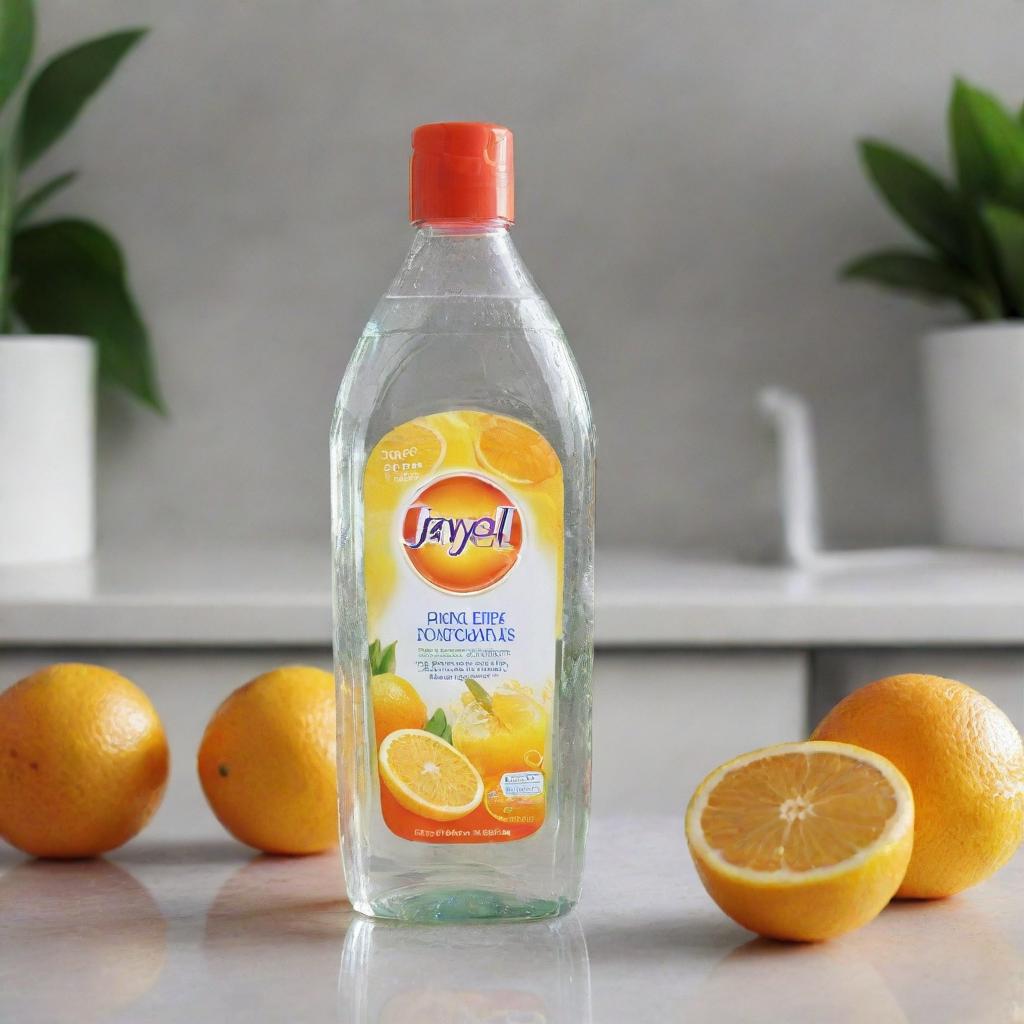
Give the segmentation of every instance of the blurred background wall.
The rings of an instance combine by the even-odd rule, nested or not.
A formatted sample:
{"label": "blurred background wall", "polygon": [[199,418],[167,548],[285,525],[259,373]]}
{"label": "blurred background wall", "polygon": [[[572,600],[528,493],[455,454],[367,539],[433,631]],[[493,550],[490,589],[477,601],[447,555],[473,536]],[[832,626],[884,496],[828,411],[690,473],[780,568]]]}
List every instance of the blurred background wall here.
{"label": "blurred background wall", "polygon": [[328,521],[327,433],[334,394],[357,335],[407,249],[406,164],[410,128],[427,120],[488,118],[516,131],[520,249],[563,322],[589,385],[600,435],[599,540],[609,543],[653,543],[762,556],[777,537],[772,444],[752,405],[759,385],[778,382],[806,393],[818,418],[828,537],[844,545],[928,539],[931,531],[915,340],[924,325],[954,316],[836,282],[835,267],[862,249],[902,239],[863,179],[853,149],[858,134],[880,134],[945,165],[943,118],[951,77],[957,71],[1017,102],[1020,97],[1024,2],[1013,0],[698,0],[621,3],[284,0],[42,0],[42,52],[118,27],[141,24],[154,28],[76,129],[36,171],[40,178],[72,165],[83,178],[53,209],[102,217],[126,243],[135,287],[151,324],[170,418],[164,422],[110,395],[102,408],[100,524],[103,544],[168,539],[325,539]]}

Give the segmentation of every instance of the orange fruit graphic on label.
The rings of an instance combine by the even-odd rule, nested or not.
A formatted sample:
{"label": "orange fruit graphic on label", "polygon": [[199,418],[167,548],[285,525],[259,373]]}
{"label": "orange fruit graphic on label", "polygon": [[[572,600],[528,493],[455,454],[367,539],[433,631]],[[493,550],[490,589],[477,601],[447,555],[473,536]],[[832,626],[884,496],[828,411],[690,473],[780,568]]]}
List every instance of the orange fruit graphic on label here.
{"label": "orange fruit graphic on label", "polygon": [[37,671],[0,694],[0,837],[27,853],[40,857],[73,858],[94,856],[116,848],[138,833],[160,805],[169,774],[169,750],[163,727],[149,698],[129,680],[109,669],[87,664],[57,664]]}
{"label": "orange fruit graphic on label", "polygon": [[537,484],[555,475],[560,467],[558,456],[549,443],[539,432],[519,421],[497,416],[487,418],[475,440],[475,452],[480,465],[487,471],[498,475],[510,482],[523,485]]}
{"label": "orange fruit graphic on label", "polygon": [[403,547],[410,564],[421,577],[435,587],[452,593],[475,593],[489,588],[505,577],[517,562],[523,543],[522,517],[514,501],[493,483],[475,475],[459,473],[439,478],[420,491],[410,503],[404,517],[402,535]]}
{"label": "orange fruit graphic on label", "polygon": [[509,681],[489,695],[484,692],[471,698],[458,716],[452,730],[453,744],[465,754],[484,777],[499,776],[505,772],[538,771],[543,770],[547,731],[547,716],[543,707],[526,688]]}
{"label": "orange fruit graphic on label", "polygon": [[740,924],[764,936],[801,941],[829,939],[860,926],[874,918],[895,894],[908,864],[913,843],[914,802],[908,782],[893,764],[878,754],[848,744],[810,741],[783,744],[746,754],[716,769],[700,784],[686,812],[686,835],[693,858],[705,888],[722,910]]}
{"label": "orange fruit graphic on label", "polygon": [[913,856],[898,895],[926,899],[954,894],[987,878],[1011,857],[1024,836],[1024,746],[1017,730],[1007,716],[986,697],[962,683],[940,677],[910,674],[886,678],[866,685],[844,698],[818,725],[813,738],[858,744],[890,759],[906,776],[914,793],[916,816]]}
{"label": "orange fruit graphic on label", "polygon": [[389,733],[401,729],[422,729],[427,719],[427,709],[422,699],[409,681],[392,673],[374,675],[371,680],[371,691],[377,748]]}
{"label": "orange fruit graphic on label", "polygon": [[434,821],[452,821],[466,816],[478,807],[483,797],[483,782],[478,772],[465,756],[444,740],[428,732],[415,729],[403,729],[389,734],[381,744],[378,761],[380,777],[397,802],[408,811]]}

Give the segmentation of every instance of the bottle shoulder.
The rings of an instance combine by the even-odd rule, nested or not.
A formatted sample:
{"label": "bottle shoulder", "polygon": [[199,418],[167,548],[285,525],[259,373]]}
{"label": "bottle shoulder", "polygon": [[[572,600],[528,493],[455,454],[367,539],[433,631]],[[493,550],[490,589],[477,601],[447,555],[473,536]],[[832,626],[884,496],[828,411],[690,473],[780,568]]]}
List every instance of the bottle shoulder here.
{"label": "bottle shoulder", "polygon": [[550,305],[540,292],[519,296],[491,295],[384,295],[377,304],[362,334],[396,338],[402,335],[465,334],[470,335],[490,331],[550,334],[565,338],[562,328]]}
{"label": "bottle shoulder", "polygon": [[422,227],[416,232],[406,256],[381,301],[409,299],[429,301],[491,299],[530,300],[543,299],[506,227],[475,233],[438,231],[429,227]]}
{"label": "bottle shoulder", "polygon": [[334,430],[356,446],[402,421],[431,413],[462,408],[495,411],[517,416],[539,428],[582,435],[590,429],[590,407],[579,371],[555,313],[526,270],[505,231],[478,238],[417,237],[401,271],[377,305],[353,353],[338,395]]}

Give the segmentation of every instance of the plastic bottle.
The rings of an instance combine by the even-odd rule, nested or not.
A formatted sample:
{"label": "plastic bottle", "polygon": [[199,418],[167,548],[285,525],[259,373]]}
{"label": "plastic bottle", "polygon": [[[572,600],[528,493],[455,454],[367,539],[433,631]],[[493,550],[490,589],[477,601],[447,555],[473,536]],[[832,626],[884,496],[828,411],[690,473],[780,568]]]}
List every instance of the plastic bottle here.
{"label": "plastic bottle", "polygon": [[351,905],[365,915],[414,921],[545,917],[567,911],[579,897],[589,806],[593,618],[594,435],[586,391],[560,326],[511,243],[514,191],[511,131],[493,124],[447,123],[416,128],[410,169],[410,218],[417,228],[410,252],[356,346],[339,392],[331,435],[335,666],[338,688],[340,806],[344,868]]}

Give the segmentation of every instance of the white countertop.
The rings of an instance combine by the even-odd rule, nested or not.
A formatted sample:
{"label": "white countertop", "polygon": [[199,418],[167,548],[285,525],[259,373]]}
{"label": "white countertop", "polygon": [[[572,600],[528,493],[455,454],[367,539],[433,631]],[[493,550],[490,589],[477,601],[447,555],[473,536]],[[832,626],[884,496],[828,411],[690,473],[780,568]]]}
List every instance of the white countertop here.
{"label": "white countertop", "polygon": [[[837,556],[816,571],[685,558],[665,552],[612,550],[599,552],[597,563],[597,642],[605,646],[778,646],[959,644],[996,646],[1024,644],[1024,557],[1008,554],[921,550]],[[328,552],[316,546],[280,545],[108,551],[91,563],[46,567],[0,568],[0,644],[219,645],[272,646],[330,644]]]}
{"label": "white countertop", "polygon": [[954,899],[930,903],[896,903],[861,931],[819,946],[793,946],[756,939],[724,917],[705,895],[691,867],[679,817],[602,820],[592,828],[583,900],[577,912],[554,922],[433,927],[370,923],[354,915],[345,902],[337,856],[292,859],[256,857],[212,827],[187,839],[160,822],[108,860],[62,863],[31,862],[0,848],[0,1019],[20,1024],[117,1022],[336,1022],[340,1024],[449,1024],[454,1021],[517,1024],[632,1024],[756,1022],[798,1024],[1010,1024],[1024,1013],[1024,857],[1019,855],[992,880]]}

